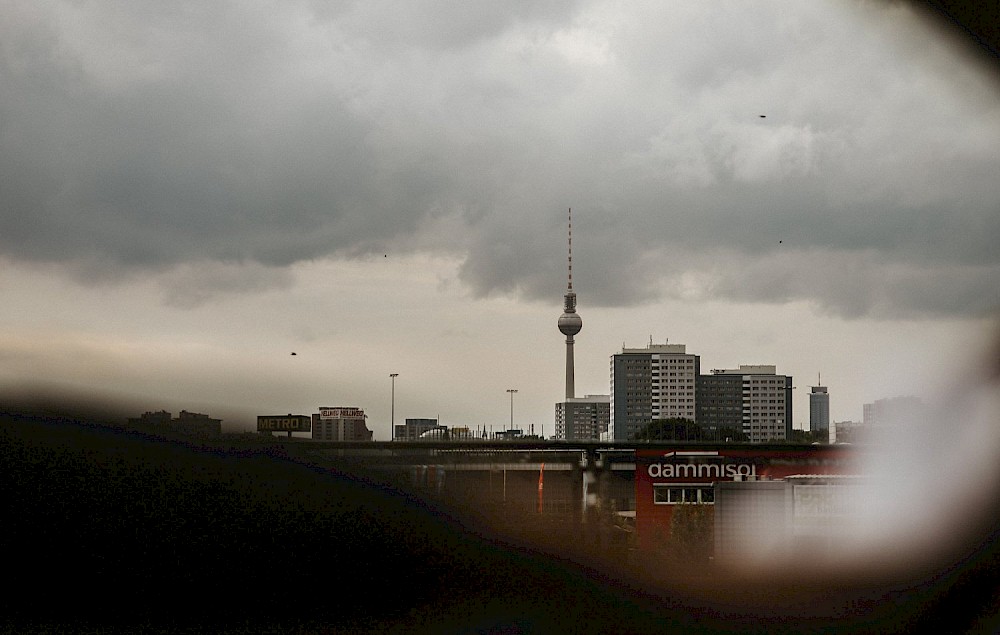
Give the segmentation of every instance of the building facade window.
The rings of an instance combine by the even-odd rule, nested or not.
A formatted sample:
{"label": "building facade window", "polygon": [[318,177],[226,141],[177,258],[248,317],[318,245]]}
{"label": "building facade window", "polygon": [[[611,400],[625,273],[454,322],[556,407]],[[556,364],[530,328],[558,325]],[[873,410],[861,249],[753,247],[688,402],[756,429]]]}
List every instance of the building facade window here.
{"label": "building facade window", "polygon": [[654,485],[653,492],[653,503],[671,505],[688,503],[689,504],[714,504],[714,487],[709,484],[673,484],[669,485]]}

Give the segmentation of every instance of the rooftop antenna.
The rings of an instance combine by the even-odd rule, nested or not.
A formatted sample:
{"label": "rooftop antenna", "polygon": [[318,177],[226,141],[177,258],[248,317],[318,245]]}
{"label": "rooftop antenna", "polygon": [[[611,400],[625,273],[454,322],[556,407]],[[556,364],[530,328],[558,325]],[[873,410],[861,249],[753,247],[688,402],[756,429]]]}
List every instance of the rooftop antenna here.
{"label": "rooftop antenna", "polygon": [[568,291],[572,291],[572,232],[571,211],[571,207],[568,210]]}

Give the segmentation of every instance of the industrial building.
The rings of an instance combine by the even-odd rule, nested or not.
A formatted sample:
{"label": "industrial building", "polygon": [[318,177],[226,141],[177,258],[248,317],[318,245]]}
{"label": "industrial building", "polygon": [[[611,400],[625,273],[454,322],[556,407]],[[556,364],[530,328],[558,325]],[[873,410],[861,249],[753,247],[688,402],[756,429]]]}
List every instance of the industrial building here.
{"label": "industrial building", "polygon": [[439,424],[439,420],[435,418],[406,418],[404,424],[395,425],[394,440],[399,441],[411,441],[419,439],[427,432],[439,430],[442,435],[448,428]]}

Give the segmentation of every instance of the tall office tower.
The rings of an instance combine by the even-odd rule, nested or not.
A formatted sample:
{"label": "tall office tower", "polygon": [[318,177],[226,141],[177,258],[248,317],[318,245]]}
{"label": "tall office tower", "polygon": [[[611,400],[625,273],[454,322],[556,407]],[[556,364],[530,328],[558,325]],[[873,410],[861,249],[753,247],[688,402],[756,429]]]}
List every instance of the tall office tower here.
{"label": "tall office tower", "polygon": [[572,284],[572,236],[571,213],[570,208],[568,220],[568,287],[564,299],[564,312],[558,320],[558,328],[566,337],[566,376],[565,399],[575,398],[574,371],[574,336],[582,330],[582,319],[576,312],[576,296]]}
{"label": "tall office tower", "polygon": [[610,420],[610,395],[587,395],[579,398],[574,397],[556,404],[555,419],[555,439],[562,440],[600,440],[607,434]]}
{"label": "tall office tower", "polygon": [[[740,365],[738,369],[713,370],[712,375],[699,378],[700,393],[698,399],[715,399],[725,410],[717,412],[715,417],[698,423],[725,427],[739,427],[750,442],[763,442],[790,439],[792,424],[792,377],[776,374],[776,367],[772,365]],[[738,399],[740,406],[738,425],[733,408]],[[707,412],[703,404],[700,412]]]}
{"label": "tall office tower", "polygon": [[696,382],[700,369],[700,357],[686,352],[684,344],[649,344],[646,348],[638,349],[623,348],[621,353],[613,355],[611,361],[611,439],[618,441],[629,440],[652,420],[679,418],[696,421]]}
{"label": "tall office tower", "polygon": [[[827,387],[820,385],[811,387],[810,400],[810,432],[820,432],[825,434],[825,438],[830,440],[829,397]],[[821,377],[818,377],[818,384],[821,384]]]}

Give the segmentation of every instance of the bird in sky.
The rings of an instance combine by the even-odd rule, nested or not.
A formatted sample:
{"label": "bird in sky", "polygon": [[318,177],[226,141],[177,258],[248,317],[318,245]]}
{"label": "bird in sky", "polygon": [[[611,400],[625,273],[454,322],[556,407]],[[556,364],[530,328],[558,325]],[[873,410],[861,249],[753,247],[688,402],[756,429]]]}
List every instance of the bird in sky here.
{"label": "bird in sky", "polygon": [[292,352],[290,353],[292,356],[296,356],[297,354],[296,352]]}

